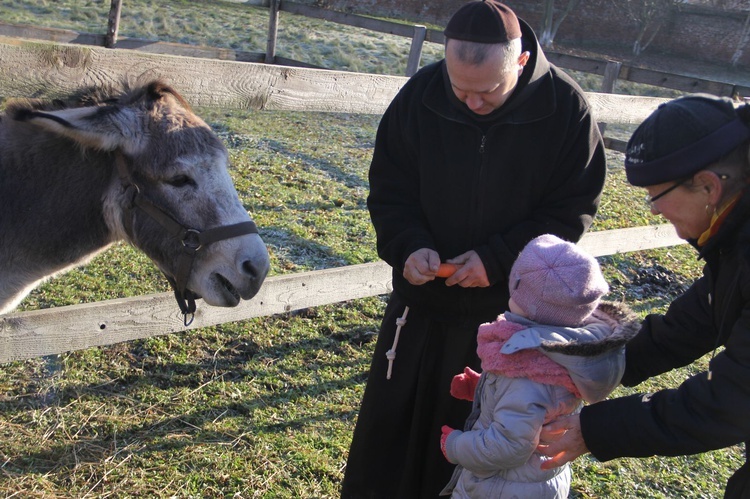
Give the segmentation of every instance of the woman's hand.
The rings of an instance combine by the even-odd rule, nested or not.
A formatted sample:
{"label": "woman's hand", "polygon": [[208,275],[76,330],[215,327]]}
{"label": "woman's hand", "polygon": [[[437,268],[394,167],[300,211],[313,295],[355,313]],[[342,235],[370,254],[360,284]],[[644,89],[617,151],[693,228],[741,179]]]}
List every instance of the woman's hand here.
{"label": "woman's hand", "polygon": [[541,465],[542,469],[547,470],[561,466],[568,462],[575,460],[578,457],[589,452],[583,439],[581,431],[580,418],[578,414],[567,416],[559,418],[543,426],[540,436],[540,444],[536,449],[542,454],[550,458]]}

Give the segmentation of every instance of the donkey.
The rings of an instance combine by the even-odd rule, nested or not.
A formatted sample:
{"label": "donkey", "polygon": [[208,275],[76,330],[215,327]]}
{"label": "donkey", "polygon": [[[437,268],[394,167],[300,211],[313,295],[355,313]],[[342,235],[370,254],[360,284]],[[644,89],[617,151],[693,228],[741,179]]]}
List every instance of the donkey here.
{"label": "donkey", "polygon": [[256,295],[269,270],[268,252],[234,187],[228,172],[228,151],[204,121],[194,114],[186,100],[167,84],[158,80],[142,84],[128,83],[84,89],[66,99],[48,102],[26,99],[9,102],[0,118],[0,314],[13,310],[32,289],[47,278],[84,263],[116,241],[124,240],[145,253],[160,269],[171,284],[185,319],[195,311],[195,299],[201,297],[208,305],[230,307]]}

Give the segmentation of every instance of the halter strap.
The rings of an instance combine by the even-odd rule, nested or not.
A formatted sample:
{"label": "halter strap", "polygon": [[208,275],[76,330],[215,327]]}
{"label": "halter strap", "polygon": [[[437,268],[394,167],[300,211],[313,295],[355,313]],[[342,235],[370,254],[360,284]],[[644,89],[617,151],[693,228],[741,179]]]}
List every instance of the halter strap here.
{"label": "halter strap", "polygon": [[195,300],[199,297],[192,291],[186,288],[197,252],[209,244],[220,241],[249,234],[258,234],[257,225],[252,220],[229,225],[215,227],[203,231],[187,227],[179,222],[171,215],[144,195],[138,185],[133,182],[125,157],[122,152],[118,152],[116,158],[118,173],[125,189],[129,191],[130,203],[126,208],[129,212],[136,208],[140,209],[160,225],[172,236],[180,241],[184,250],[178,256],[176,263],[174,276],[166,275],[168,281],[173,289],[176,300],[183,315],[183,321],[186,328],[193,322],[196,309]]}

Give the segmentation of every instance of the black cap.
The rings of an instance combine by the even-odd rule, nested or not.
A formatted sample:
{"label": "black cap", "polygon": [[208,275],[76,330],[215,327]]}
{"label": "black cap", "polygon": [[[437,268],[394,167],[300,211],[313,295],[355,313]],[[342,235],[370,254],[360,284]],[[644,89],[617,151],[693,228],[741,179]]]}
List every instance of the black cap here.
{"label": "black cap", "polygon": [[479,1],[472,1],[459,8],[449,21],[444,31],[445,38],[482,43],[505,43],[522,36],[520,25],[515,13],[508,6],[493,0],[483,0]]}
{"label": "black cap", "polygon": [[635,131],[627,145],[625,163],[627,181],[636,186],[648,186],[687,178],[720,159],[750,138],[750,126],[741,120],[731,100],[706,94],[696,94],[676,99],[660,105]]}

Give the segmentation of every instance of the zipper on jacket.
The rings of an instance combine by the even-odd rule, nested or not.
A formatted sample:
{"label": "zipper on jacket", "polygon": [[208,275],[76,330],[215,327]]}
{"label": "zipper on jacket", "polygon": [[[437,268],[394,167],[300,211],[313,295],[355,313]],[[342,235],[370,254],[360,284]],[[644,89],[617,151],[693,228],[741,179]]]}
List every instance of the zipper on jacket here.
{"label": "zipper on jacket", "polygon": [[[485,148],[487,140],[487,133],[482,133],[480,138],[479,155],[479,161],[478,168],[475,174],[476,176],[473,185],[471,194],[473,202],[472,201],[473,210],[472,217],[479,217],[481,214],[482,206],[482,202],[481,198],[478,194],[482,180],[485,163]],[[476,242],[477,234],[476,232],[481,224],[477,223],[472,225],[475,227],[471,234],[471,243],[473,246]],[[481,218],[472,218],[475,220],[479,220]]]}
{"label": "zipper on jacket", "polygon": [[477,223],[471,224],[471,221],[466,221],[474,228],[471,232],[471,238],[470,242],[472,247],[475,245],[478,239],[478,233],[479,229],[482,225],[481,220],[481,216],[483,208],[483,202],[481,196],[477,195],[481,189],[481,185],[483,177],[483,172],[485,168],[485,151],[487,140],[487,134],[483,132],[481,134],[479,150],[479,163],[472,189],[472,219]]}
{"label": "zipper on jacket", "polygon": [[[740,273],[737,273],[732,282],[728,295],[725,299],[725,304],[722,311],[718,329],[717,336],[711,356],[709,360],[709,365],[707,371],[707,378],[710,382],[712,379],[712,371],[710,365],[714,358],[724,333],[726,317],[732,300],[739,285]],[[708,297],[708,301],[715,316],[718,311],[716,309],[712,304],[712,292],[709,292]],[[715,282],[712,286],[712,291],[715,286]],[[718,268],[717,270],[717,280],[718,278]],[[716,323],[715,317],[713,322]],[[729,337],[727,334],[727,341]]]}
{"label": "zipper on jacket", "polygon": [[[471,211],[466,222],[466,227],[472,227],[470,234],[470,247],[474,247],[478,238],[478,231],[481,224],[479,221],[481,219],[482,205],[481,197],[477,194],[480,189],[481,181],[483,174],[485,159],[485,150],[487,139],[487,134],[478,127],[474,127],[480,132],[480,142],[478,150],[479,155],[477,171],[474,173],[475,177],[471,184]],[[476,301],[475,293],[468,289],[459,299],[459,305],[463,314],[470,316],[474,316],[475,312],[473,306]]]}

